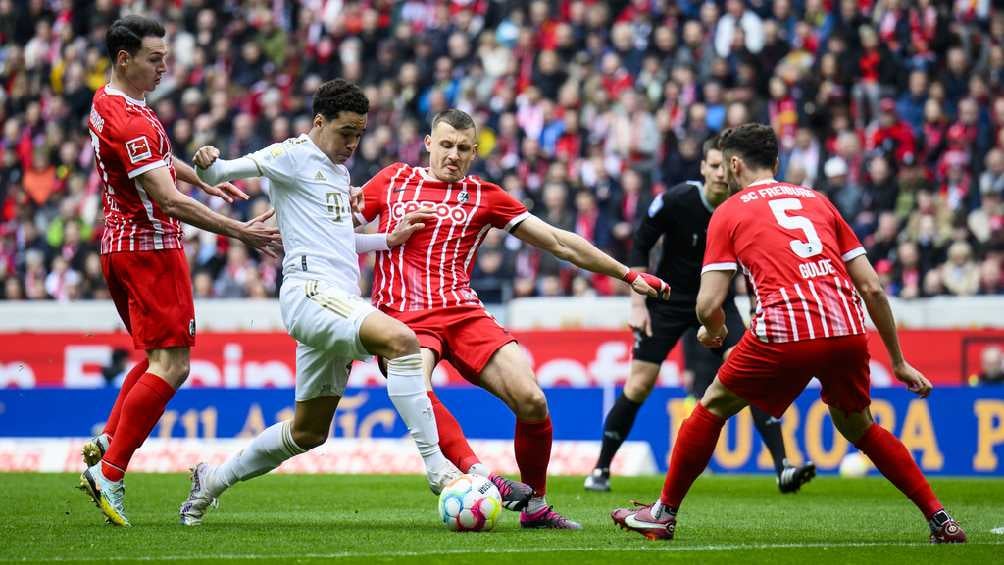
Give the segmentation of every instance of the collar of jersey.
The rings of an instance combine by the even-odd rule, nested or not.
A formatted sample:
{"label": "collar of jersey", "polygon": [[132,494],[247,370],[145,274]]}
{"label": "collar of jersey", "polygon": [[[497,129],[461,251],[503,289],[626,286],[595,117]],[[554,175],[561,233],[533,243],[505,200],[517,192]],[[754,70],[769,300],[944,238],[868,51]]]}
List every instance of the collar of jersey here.
{"label": "collar of jersey", "polygon": [[745,188],[748,189],[757,186],[777,184],[780,184],[780,182],[773,178],[768,179],[761,179],[750,184]]}
{"label": "collar of jersey", "polygon": [[707,199],[703,189],[703,183],[695,181],[686,181],[691,184],[697,188],[700,199],[705,208],[710,212],[714,213],[714,208]]}
{"label": "collar of jersey", "polygon": [[328,164],[330,168],[340,175],[342,173],[337,164],[332,161],[327,156],[313,141],[308,134],[304,133],[297,137],[302,138],[308,143],[312,150],[321,156],[324,162]]}
{"label": "collar of jersey", "polygon": [[145,100],[136,99],[129,96],[122,91],[111,86],[110,83],[105,86],[105,90],[107,94],[112,95],[124,97],[128,101],[134,104],[141,106],[146,106]]}

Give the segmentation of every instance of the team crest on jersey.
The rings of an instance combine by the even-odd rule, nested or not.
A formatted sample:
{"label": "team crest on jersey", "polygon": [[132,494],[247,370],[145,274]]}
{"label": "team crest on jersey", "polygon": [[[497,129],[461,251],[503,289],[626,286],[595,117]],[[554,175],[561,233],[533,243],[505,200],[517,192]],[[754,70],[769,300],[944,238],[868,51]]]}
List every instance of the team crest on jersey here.
{"label": "team crest on jersey", "polygon": [[131,163],[134,164],[150,157],[151,157],[152,153],[149,142],[146,136],[141,136],[125,142],[127,153]]}
{"label": "team crest on jersey", "polygon": [[469,193],[466,189],[464,190],[458,194],[458,201],[463,204],[468,202],[470,198],[470,194]]}

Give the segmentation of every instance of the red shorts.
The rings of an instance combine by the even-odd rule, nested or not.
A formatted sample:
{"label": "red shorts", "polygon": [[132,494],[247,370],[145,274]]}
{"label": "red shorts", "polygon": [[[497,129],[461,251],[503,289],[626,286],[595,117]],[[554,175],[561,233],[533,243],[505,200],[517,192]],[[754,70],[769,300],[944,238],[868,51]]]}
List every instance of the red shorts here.
{"label": "red shorts", "polygon": [[479,382],[479,375],[494,353],[504,345],[517,340],[480,305],[463,305],[436,309],[401,312],[394,310],[383,310],[390,316],[402,322],[415,332],[422,347],[435,351],[437,359],[449,361],[463,377],[474,384]]}
{"label": "red shorts", "polygon": [[728,390],[779,419],[786,409],[804,389],[813,377],[817,377],[822,386],[821,397],[826,404],[847,412],[861,411],[870,405],[870,384],[869,357],[866,336],[858,335],[784,343],[765,343],[756,338],[752,332],[747,332],[719,370],[718,378]]}
{"label": "red shorts", "polygon": [[184,347],[192,347],[195,342],[195,326],[193,296],[187,260],[182,249],[118,252],[101,255],[102,267],[109,291],[121,318],[133,339],[135,348],[145,350]]}

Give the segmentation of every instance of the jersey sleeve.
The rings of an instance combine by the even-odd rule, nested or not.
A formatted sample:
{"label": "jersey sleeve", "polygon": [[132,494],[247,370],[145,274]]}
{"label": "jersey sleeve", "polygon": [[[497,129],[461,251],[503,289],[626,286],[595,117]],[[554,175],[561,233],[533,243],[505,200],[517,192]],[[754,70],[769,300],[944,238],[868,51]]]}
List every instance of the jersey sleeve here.
{"label": "jersey sleeve", "polygon": [[825,201],[832,217],[838,250],[842,260],[846,263],[859,256],[866,254],[866,250],[860,242],[858,237],[833,204],[827,198]]}
{"label": "jersey sleeve", "polygon": [[161,167],[168,166],[167,147],[162,144],[160,136],[154,125],[144,118],[135,118],[125,120],[117,130],[112,145],[118,155],[130,180],[148,171]]}
{"label": "jersey sleeve", "polygon": [[736,271],[738,260],[735,253],[731,226],[732,222],[728,213],[730,208],[722,205],[713,213],[708,227],[707,238],[702,274],[711,271]]}
{"label": "jersey sleeve", "polygon": [[653,199],[645,215],[634,234],[629,257],[629,266],[636,267],[647,267],[649,263],[649,255],[659,238],[668,231],[669,223],[669,213],[666,194],[662,193]]}
{"label": "jersey sleeve", "polygon": [[489,222],[493,227],[510,232],[531,214],[523,203],[516,199],[506,192],[500,187],[492,184],[493,190],[492,197],[489,208]]}
{"label": "jersey sleeve", "polygon": [[257,167],[259,176],[267,178],[272,181],[280,183],[287,183],[295,177],[295,159],[292,153],[294,146],[284,142],[270,145],[244,156],[253,161]]}
{"label": "jersey sleeve", "polygon": [[400,163],[396,163],[383,168],[377,175],[367,181],[362,187],[364,201],[361,213],[366,223],[372,222],[379,216],[385,205],[387,193],[392,178],[404,165]]}

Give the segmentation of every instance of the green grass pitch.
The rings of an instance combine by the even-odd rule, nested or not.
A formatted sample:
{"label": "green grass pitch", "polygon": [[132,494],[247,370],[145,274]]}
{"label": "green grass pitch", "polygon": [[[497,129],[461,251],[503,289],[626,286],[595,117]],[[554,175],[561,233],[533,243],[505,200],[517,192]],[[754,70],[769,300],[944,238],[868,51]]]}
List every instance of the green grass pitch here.
{"label": "green grass pitch", "polygon": [[707,476],[698,480],[682,511],[675,542],[652,542],[614,527],[608,511],[633,499],[652,501],[661,487],[661,477],[615,478],[612,494],[585,493],[580,478],[554,478],[548,498],[559,510],[584,524],[584,531],[520,531],[516,513],[505,512],[493,533],[451,533],[437,522],[436,501],[419,476],[267,476],[231,489],[201,527],[187,529],[177,524],[177,510],[190,485],[184,475],[133,474],[128,479],[127,512],[134,526],[128,529],[104,526],[99,512],[76,488],[77,476],[65,474],[3,474],[0,478],[8,511],[1,527],[0,562],[23,561],[61,562],[159,562],[276,563],[340,561],[362,563],[420,561],[424,564],[491,563],[650,563],[671,560],[707,563],[767,562],[772,563],[1004,563],[1004,536],[990,531],[1004,526],[1004,479],[935,479],[934,488],[971,537],[967,546],[929,546],[926,526],[913,505],[881,478],[849,480],[821,476],[797,495],[779,496],[771,477]]}

